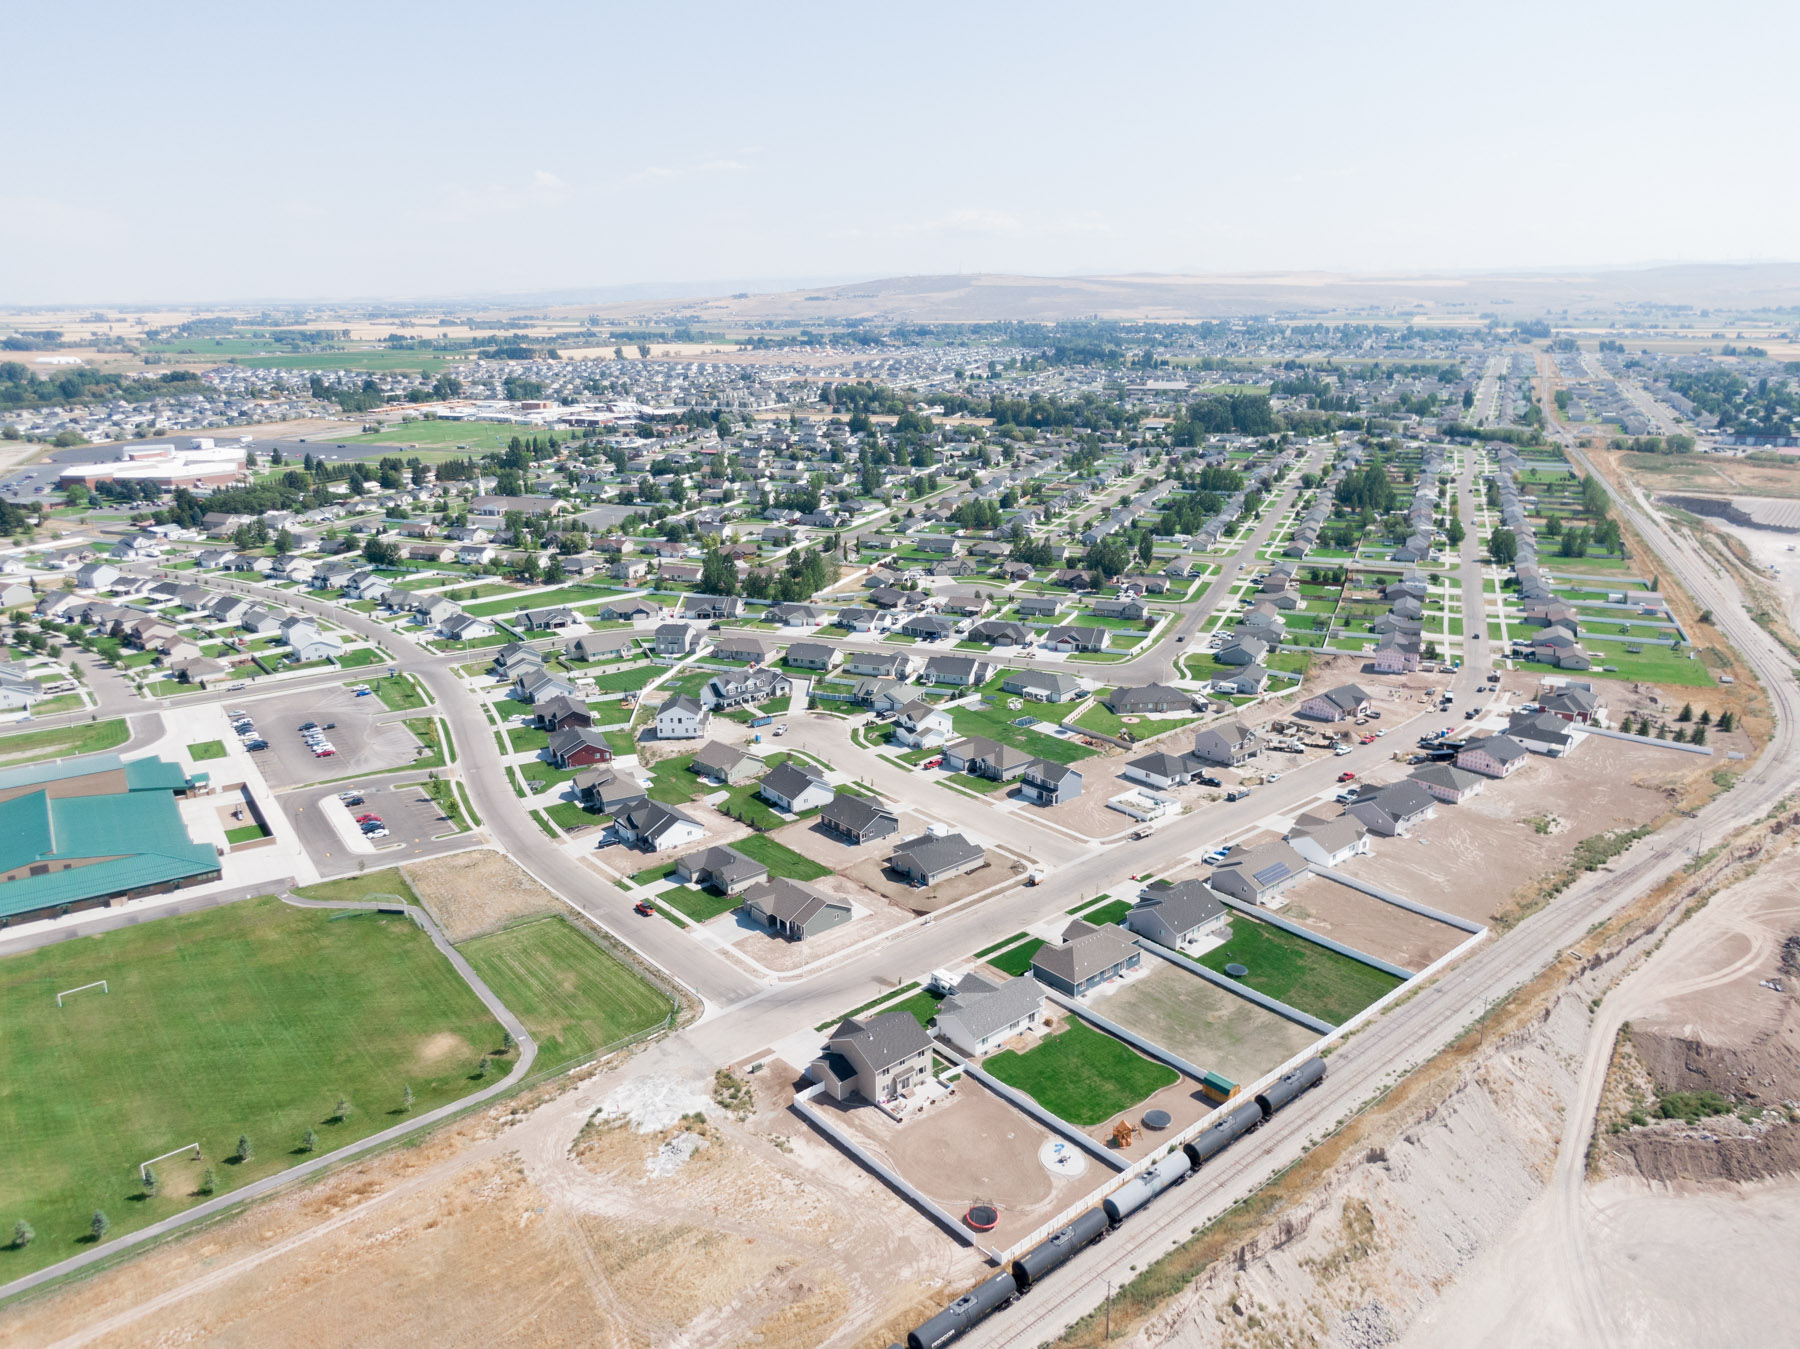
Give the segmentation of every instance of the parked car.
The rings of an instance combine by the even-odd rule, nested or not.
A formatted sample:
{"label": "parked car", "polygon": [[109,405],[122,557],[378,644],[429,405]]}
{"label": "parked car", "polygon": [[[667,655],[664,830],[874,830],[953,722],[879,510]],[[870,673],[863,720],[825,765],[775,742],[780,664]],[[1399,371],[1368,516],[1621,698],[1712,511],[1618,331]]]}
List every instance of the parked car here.
{"label": "parked car", "polygon": [[1357,775],[1354,771],[1346,770],[1338,775],[1337,781],[1341,783],[1349,782],[1355,779]]}
{"label": "parked car", "polygon": [[378,827],[373,829],[365,831],[365,837],[373,839],[387,837],[390,831],[385,828]]}
{"label": "parked car", "polygon": [[1222,781],[1215,776],[1205,774],[1201,774],[1196,777],[1196,782],[1203,786],[1211,788],[1221,788],[1223,785]]}
{"label": "parked car", "polygon": [[258,739],[250,741],[246,744],[245,748],[252,752],[259,752],[267,750],[270,747],[267,741]]}
{"label": "parked car", "polygon": [[1221,846],[1206,854],[1202,860],[1208,864],[1216,864],[1229,855],[1230,848]]}
{"label": "parked car", "polygon": [[302,732],[310,731],[318,729],[318,724],[312,720],[301,724],[298,730]]}
{"label": "parked car", "polygon": [[633,907],[633,911],[642,916],[653,916],[656,911],[651,903],[647,900],[639,900]]}

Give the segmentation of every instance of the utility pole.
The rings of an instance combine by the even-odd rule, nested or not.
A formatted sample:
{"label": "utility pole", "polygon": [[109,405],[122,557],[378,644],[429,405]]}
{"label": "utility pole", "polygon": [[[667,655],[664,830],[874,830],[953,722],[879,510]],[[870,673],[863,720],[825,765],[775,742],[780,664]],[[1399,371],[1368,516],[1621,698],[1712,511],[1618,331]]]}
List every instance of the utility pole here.
{"label": "utility pole", "polygon": [[1111,1283],[1110,1278],[1106,1282],[1105,1317],[1105,1327],[1104,1338],[1110,1341],[1110,1317]]}

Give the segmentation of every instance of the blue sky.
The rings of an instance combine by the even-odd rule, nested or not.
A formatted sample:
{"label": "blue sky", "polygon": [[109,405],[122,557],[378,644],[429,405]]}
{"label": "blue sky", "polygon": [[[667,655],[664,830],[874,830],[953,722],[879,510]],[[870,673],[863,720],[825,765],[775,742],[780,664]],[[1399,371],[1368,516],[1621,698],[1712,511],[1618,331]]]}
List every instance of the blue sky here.
{"label": "blue sky", "polygon": [[1143,4],[667,5],[141,4],[24,7],[8,20],[3,62],[12,132],[0,177],[0,303],[407,297],[721,281],[735,287],[917,273],[1476,269],[1799,257],[1800,180],[1792,170],[1800,7],[1789,4]]}

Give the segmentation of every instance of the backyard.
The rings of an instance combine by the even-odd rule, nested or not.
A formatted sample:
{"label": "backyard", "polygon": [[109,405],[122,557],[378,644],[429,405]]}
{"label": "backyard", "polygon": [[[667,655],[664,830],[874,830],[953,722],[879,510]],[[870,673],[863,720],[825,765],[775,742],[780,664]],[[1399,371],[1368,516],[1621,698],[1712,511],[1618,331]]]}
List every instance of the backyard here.
{"label": "backyard", "polygon": [[1022,1054],[1006,1049],[987,1058],[982,1065],[993,1077],[1028,1094],[1057,1116],[1083,1128],[1098,1125],[1180,1080],[1176,1071],[1143,1056],[1123,1042],[1070,1017],[1065,1028]]}
{"label": "backyard", "polygon": [[1208,968],[1224,974],[1227,964],[1242,964],[1249,972],[1240,979],[1245,986],[1338,1026],[1398,986],[1401,981],[1394,976],[1243,915],[1233,915],[1231,939],[1196,958]]}

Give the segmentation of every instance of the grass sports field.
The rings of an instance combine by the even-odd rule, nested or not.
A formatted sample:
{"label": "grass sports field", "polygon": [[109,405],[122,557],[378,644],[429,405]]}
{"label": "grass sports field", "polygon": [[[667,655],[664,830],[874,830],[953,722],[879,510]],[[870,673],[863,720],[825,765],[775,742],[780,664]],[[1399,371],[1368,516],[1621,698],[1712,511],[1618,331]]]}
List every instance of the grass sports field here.
{"label": "grass sports field", "polygon": [[1125,1043],[1071,1018],[1064,1029],[1022,1054],[1007,1050],[991,1055],[981,1065],[997,1079],[1030,1095],[1049,1111],[1083,1128],[1098,1125],[1180,1079],[1175,1070],[1144,1057]]}
{"label": "grass sports field", "polygon": [[502,1002],[520,1017],[540,1048],[533,1072],[579,1063],[604,1046],[663,1023],[676,1006],[668,997],[564,918],[550,916],[465,942],[458,948]]}
{"label": "grass sports field", "polygon": [[[380,432],[343,437],[340,443],[445,450],[467,447],[470,451],[505,450],[514,437],[527,438],[534,434],[541,437],[547,434],[542,428],[495,422],[420,420],[412,423],[398,423]],[[568,439],[566,431],[560,438]]]}
{"label": "grass sports field", "polygon": [[94,753],[115,748],[129,739],[130,731],[124,718],[0,736],[0,768],[40,759]]}
{"label": "grass sports field", "polygon": [[1248,987],[1338,1026],[1401,984],[1396,977],[1243,915],[1232,915],[1232,938],[1196,958],[1207,967],[1223,974],[1227,963],[1241,963],[1249,970],[1241,982]]}
{"label": "grass sports field", "polygon": [[[37,1239],[23,1250],[0,1247],[0,1281],[82,1251],[93,1212],[105,1211],[116,1236],[193,1206],[205,1168],[212,1167],[220,1194],[296,1164],[307,1128],[315,1129],[321,1153],[398,1121],[403,1091],[412,1088],[415,1111],[428,1110],[479,1089],[471,1077],[484,1051],[499,1048],[503,1030],[425,935],[405,917],[297,909],[267,897],[157,921],[0,960],[0,1138],[6,1139],[6,1164],[0,1167],[0,1216],[31,1223]],[[140,1161],[198,1141],[204,1161],[173,1159],[158,1164],[159,1193],[146,1199],[136,1176]],[[110,990],[78,993],[56,1006],[56,992],[104,978]],[[231,1162],[240,1134],[254,1145],[250,1161]],[[347,1121],[333,1121],[340,1095],[354,1107]]]}

